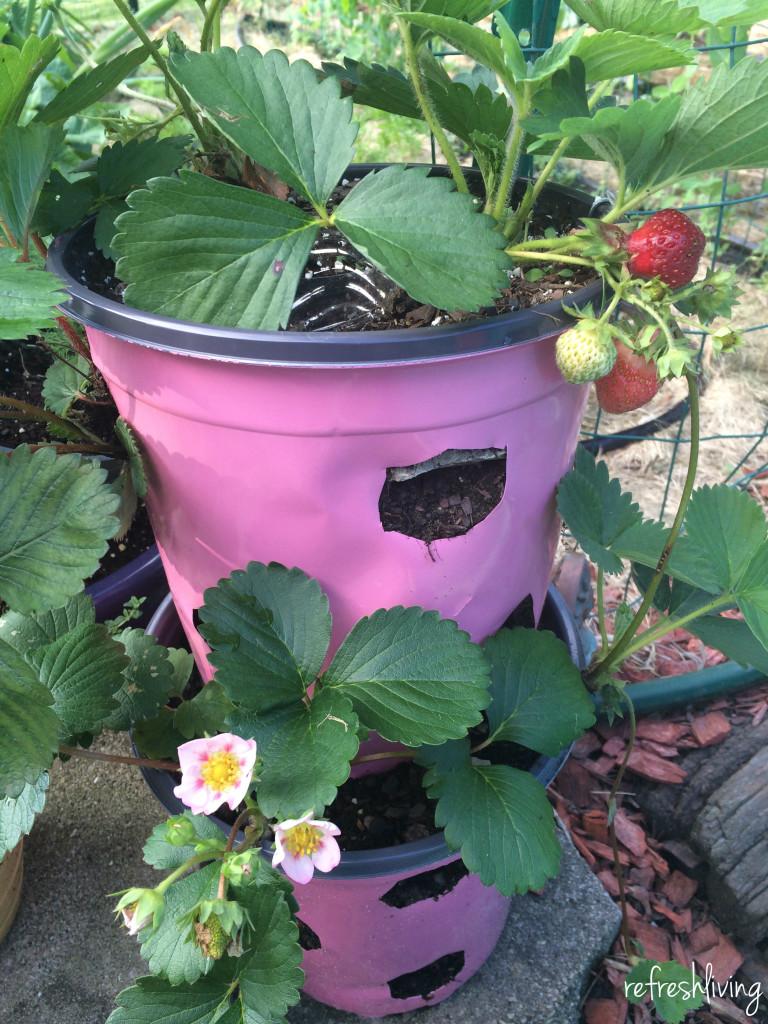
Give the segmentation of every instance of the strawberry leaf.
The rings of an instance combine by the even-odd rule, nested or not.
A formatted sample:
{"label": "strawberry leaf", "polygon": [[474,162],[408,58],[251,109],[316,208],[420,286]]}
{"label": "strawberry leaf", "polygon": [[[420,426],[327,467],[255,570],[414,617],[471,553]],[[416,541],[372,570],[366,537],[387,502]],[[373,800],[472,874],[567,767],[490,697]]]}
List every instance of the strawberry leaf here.
{"label": "strawberry leaf", "polygon": [[263,55],[256,49],[246,46],[236,51],[224,46],[212,53],[195,53],[191,51],[174,55],[171,60],[173,73],[225,136],[255,161],[269,169],[317,207],[323,207],[353,158],[357,124],[351,122],[352,103],[350,99],[340,97],[340,85],[333,77],[319,82],[316,72],[307,61],[299,60],[290,65],[282,52],[274,49]]}
{"label": "strawberry leaf", "polygon": [[491,664],[491,703],[486,711],[490,728],[489,741],[511,741],[553,757],[575,740],[594,722],[593,705],[587,694],[579,670],[573,663],[563,643],[550,633],[517,628],[512,630],[503,629],[486,641],[484,649]]}
{"label": "strawberry leaf", "polygon": [[118,274],[131,283],[126,290],[126,303],[155,313],[221,326],[275,329],[287,323],[296,289],[321,222],[296,207],[272,197],[182,169],[178,178],[154,178],[147,187],[129,196],[130,210],[118,218],[112,246],[119,255]]}
{"label": "strawberry leaf", "polygon": [[704,986],[690,968],[673,961],[660,963],[652,960],[642,960],[637,963],[624,981],[624,994],[630,1003],[639,1003],[650,995],[655,1008],[663,1019],[670,1024],[680,1024],[685,1018],[687,1011],[702,1006],[706,994]]}
{"label": "strawberry leaf", "polygon": [[[408,292],[413,299],[439,308],[473,310],[492,303],[499,290],[509,282],[504,271],[513,265],[504,250],[505,240],[493,219],[477,211],[475,201],[466,194],[456,192],[450,179],[427,176],[428,168],[393,165],[363,178],[340,204],[335,213],[335,224],[367,258]],[[466,252],[472,252],[473,260],[467,261]]]}

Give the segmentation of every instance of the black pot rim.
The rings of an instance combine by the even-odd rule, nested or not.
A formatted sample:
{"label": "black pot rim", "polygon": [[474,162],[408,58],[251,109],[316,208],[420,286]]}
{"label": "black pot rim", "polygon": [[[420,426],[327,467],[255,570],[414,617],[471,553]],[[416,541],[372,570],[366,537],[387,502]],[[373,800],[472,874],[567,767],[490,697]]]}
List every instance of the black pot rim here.
{"label": "black pot rim", "polygon": [[[426,838],[395,846],[371,850],[342,852],[340,863],[333,871],[334,879],[360,879],[408,873],[427,869],[448,860],[457,858],[460,854],[447,848],[442,831]],[[575,663],[583,668],[584,656],[577,628],[566,602],[554,586],[550,584],[538,628],[552,630],[562,639]],[[171,772],[157,769],[141,767],[141,771],[150,790],[167,811],[172,814],[179,814],[188,808],[172,793],[176,783]],[[175,631],[176,625],[167,621],[174,618],[174,605],[170,592],[160,604],[146,630],[149,635],[157,636],[164,643],[174,643],[173,637],[164,635]],[[545,788],[551,784],[570,754],[572,744],[556,756],[540,755],[529,770]],[[210,819],[228,836],[231,827],[214,814]],[[271,858],[271,854],[264,850],[264,855]]]}
{"label": "black pot rim", "polygon": [[[86,326],[103,331],[128,342],[167,353],[230,362],[276,366],[339,368],[429,362],[495,351],[545,338],[574,322],[564,309],[602,302],[604,285],[600,278],[564,299],[555,299],[531,309],[520,310],[500,316],[426,328],[362,332],[318,332],[260,331],[204,325],[149,313],[110,300],[87,288],[80,278],[82,266],[93,251],[94,217],[70,231],[57,237],[50,247],[46,266],[64,282],[70,296],[59,308]],[[596,208],[606,201],[561,185],[547,184],[542,196],[558,196],[574,207],[577,216],[596,216]],[[383,168],[386,164],[358,164],[350,166],[348,174],[363,174]],[[445,167],[431,167],[432,173],[447,174]]]}

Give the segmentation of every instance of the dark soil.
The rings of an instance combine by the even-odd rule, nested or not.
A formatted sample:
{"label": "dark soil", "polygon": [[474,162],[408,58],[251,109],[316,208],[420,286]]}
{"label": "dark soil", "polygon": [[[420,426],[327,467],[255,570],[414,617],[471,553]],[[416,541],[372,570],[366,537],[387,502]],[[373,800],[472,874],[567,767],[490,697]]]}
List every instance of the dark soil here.
{"label": "dark soil", "polygon": [[379,504],[382,526],[385,531],[393,531],[422,540],[428,544],[437,539],[454,537],[467,533],[473,526],[485,519],[501,500],[505,484],[505,459],[498,459],[464,465],[434,469],[403,481],[388,481],[383,488]]}

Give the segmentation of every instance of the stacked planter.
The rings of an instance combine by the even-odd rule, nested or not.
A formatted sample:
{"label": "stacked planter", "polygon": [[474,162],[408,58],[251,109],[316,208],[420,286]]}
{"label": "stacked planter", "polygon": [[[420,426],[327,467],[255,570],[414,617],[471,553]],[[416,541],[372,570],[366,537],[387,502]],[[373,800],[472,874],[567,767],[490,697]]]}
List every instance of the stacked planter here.
{"label": "stacked planter", "polygon": [[[216,328],[144,313],[101,296],[83,284],[94,248],[87,223],[52,246],[49,265],[66,283],[70,296],[65,311],[86,326],[93,357],[109,386],[119,410],[138,436],[147,460],[148,509],[174,600],[200,670],[208,673],[204,647],[192,621],[205,589],[252,560],[296,566],[319,580],[330,600],[336,645],[359,618],[382,606],[419,605],[454,619],[478,641],[497,629],[519,602],[531,595],[535,615],[542,609],[558,537],[555,486],[572,462],[588,388],[566,384],[555,364],[555,341],[570,320],[560,300],[498,317],[414,330],[296,333]],[[416,465],[450,449],[490,449],[506,450],[506,483],[502,499],[487,518],[459,537],[426,543],[382,528],[379,503],[388,468]],[[582,216],[591,212],[591,199],[553,186],[546,200]],[[600,281],[565,301],[580,305],[601,302]]]}

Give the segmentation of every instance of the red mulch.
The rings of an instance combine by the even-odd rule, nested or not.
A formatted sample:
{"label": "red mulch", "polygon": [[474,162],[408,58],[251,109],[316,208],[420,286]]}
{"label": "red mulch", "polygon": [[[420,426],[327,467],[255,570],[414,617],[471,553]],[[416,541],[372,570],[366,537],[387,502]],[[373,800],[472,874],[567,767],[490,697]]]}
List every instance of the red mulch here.
{"label": "red mulch", "polygon": [[[768,710],[768,684],[747,692],[711,702],[707,707],[652,716],[638,720],[636,743],[617,801],[616,830],[627,901],[631,937],[641,943],[646,957],[659,960],[674,959],[686,966],[711,964],[713,979],[723,986],[730,979],[739,980],[739,970],[746,959],[736,943],[716,926],[698,882],[691,875],[697,866],[695,853],[683,842],[661,842],[654,838],[632,800],[632,774],[666,785],[681,785],[687,775],[674,758],[685,750],[711,746],[722,741],[736,724],[759,725]],[[627,721],[618,720],[611,726],[602,721],[576,743],[572,756],[550,789],[550,797],[575,846],[618,904],[618,891],[608,826],[608,796],[616,771],[626,752]],[[623,982],[629,969],[621,940],[617,939],[608,958],[596,973],[583,1007],[583,1024],[648,1024],[655,1020],[648,1005],[631,1006],[623,996]],[[764,1018],[744,1013],[748,1000],[723,997],[689,1013],[685,1021],[697,1024],[754,1024]],[[747,990],[755,983],[742,979]]]}

